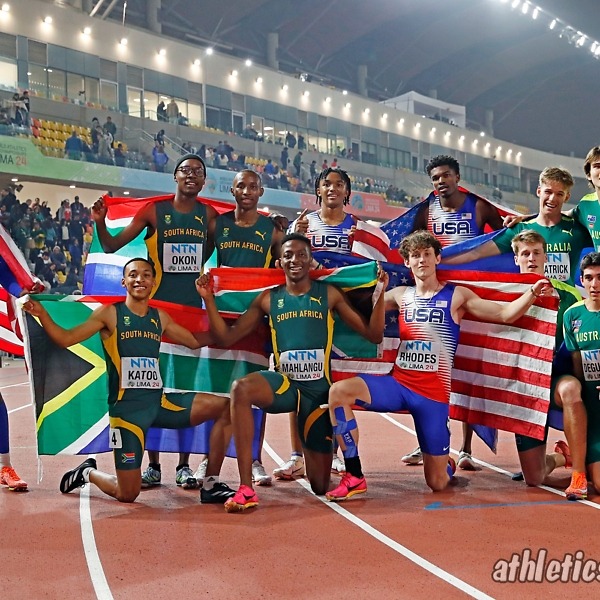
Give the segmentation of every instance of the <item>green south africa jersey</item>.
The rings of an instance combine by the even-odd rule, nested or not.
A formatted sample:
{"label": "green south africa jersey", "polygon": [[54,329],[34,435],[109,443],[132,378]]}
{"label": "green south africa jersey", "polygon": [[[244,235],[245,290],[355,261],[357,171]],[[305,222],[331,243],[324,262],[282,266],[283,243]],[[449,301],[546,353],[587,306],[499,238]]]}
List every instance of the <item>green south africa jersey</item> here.
{"label": "green south africa jersey", "polygon": [[595,251],[600,251],[600,203],[595,193],[591,193],[583,197],[575,208],[572,214],[573,218],[577,220],[581,225],[587,229],[591,237]]}
{"label": "green south africa jersey", "polygon": [[547,261],[545,265],[545,276],[551,278],[565,282],[572,286],[575,285],[573,277],[579,265],[582,249],[591,245],[590,239],[586,230],[575,218],[563,216],[560,223],[549,227],[538,224],[534,219],[527,220],[507,229],[494,238],[494,242],[501,253],[512,253],[511,242],[516,235],[526,230],[533,230],[541,234],[546,242]]}
{"label": "green south africa jersey", "polygon": [[252,227],[243,227],[235,224],[235,211],[230,211],[217,217],[214,237],[217,254],[217,266],[240,267],[269,268],[272,259],[271,248],[274,225],[268,217],[259,214],[257,222]]}

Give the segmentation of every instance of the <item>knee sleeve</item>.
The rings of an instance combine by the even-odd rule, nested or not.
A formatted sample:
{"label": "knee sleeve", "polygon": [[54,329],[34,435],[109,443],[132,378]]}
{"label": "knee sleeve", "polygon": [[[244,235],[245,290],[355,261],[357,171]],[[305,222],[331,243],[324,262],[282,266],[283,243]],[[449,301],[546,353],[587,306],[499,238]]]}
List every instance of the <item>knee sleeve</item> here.
{"label": "knee sleeve", "polygon": [[357,429],[357,424],[355,418],[347,421],[345,415],[343,407],[337,407],[334,411],[337,423],[333,428],[333,433],[340,436],[343,440],[345,447],[343,454],[345,458],[351,458],[357,456],[358,453],[356,444],[352,435],[352,432]]}

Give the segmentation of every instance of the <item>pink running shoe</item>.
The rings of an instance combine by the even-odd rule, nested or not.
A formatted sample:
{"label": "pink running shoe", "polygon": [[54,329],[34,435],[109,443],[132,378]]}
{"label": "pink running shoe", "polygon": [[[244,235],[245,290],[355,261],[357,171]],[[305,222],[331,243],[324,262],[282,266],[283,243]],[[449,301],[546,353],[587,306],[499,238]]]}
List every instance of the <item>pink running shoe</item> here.
{"label": "pink running shoe", "polygon": [[360,478],[354,476],[349,473],[345,473],[342,477],[340,484],[335,489],[328,491],[325,495],[327,500],[335,502],[342,501],[352,497],[352,496],[367,492],[367,485],[364,477]]}
{"label": "pink running shoe", "polygon": [[13,468],[8,466],[4,466],[0,471],[0,484],[8,486],[9,490],[18,492],[27,491],[28,485],[26,482],[21,479]]}
{"label": "pink running shoe", "polygon": [[249,508],[256,507],[258,504],[258,497],[253,489],[245,485],[241,485],[236,493],[224,503],[225,512],[241,512]]}

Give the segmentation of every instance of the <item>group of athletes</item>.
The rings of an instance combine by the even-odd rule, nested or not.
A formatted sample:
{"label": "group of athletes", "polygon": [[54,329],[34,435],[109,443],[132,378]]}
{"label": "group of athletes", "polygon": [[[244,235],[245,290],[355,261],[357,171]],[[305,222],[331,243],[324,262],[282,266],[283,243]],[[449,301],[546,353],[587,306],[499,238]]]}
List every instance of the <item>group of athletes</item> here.
{"label": "group of athletes", "polygon": [[[180,456],[176,483],[190,488],[200,484],[202,503],[223,503],[227,512],[238,512],[259,504],[254,485],[270,484],[259,457],[253,455],[254,426],[253,405],[268,413],[291,413],[292,456],[274,475],[287,480],[306,474],[313,491],[337,502],[368,490],[358,451],[358,426],[352,407],[379,412],[406,410],[413,416],[420,448],[402,457],[406,463],[423,463],[425,480],[433,492],[446,488],[457,466],[449,456],[450,434],[448,424],[451,372],[463,314],[468,313],[485,322],[512,323],[526,313],[539,296],[560,296],[551,394],[552,402],[563,410],[565,441],[546,454],[546,441],[517,436],[517,448],[525,481],[530,485],[540,485],[554,468],[564,466],[574,468],[566,496],[573,500],[587,497],[587,474],[600,491],[600,412],[597,387],[600,383],[600,330],[595,321],[600,309],[600,253],[592,252],[581,261],[581,281],[587,296],[582,301],[573,281],[582,248],[600,243],[594,227],[600,214],[600,147],[589,151],[583,168],[593,190],[569,215],[562,212],[574,182],[566,170],[554,166],[541,172],[537,193],[541,204],[537,216],[511,219],[510,227],[476,250],[448,260],[455,263],[512,250],[521,273],[537,273],[541,277],[518,299],[503,305],[483,299],[467,288],[438,280],[437,272],[445,246],[483,234],[484,228],[501,229],[503,222],[495,206],[459,187],[460,165],[450,156],[435,156],[426,167],[435,191],[419,206],[413,232],[402,240],[399,250],[416,283],[387,290],[389,276],[379,267],[371,308],[359,311],[336,286],[311,279],[310,271],[318,266],[320,250],[350,253],[357,218],[344,211],[351,195],[351,181],[340,168],[327,168],[317,176],[315,188],[318,211],[302,213],[284,232],[282,224],[258,213],[258,204],[263,192],[260,175],[247,169],[236,174],[231,189],[236,208],[221,215],[196,199],[205,182],[206,168],[199,155],[184,155],[175,166],[176,193],[173,199],[147,204],[119,234],[113,237],[106,228],[106,206],[99,200],[91,210],[104,251],[114,252],[144,231],[149,258],[132,258],[122,269],[126,300],[96,309],[86,322],[68,331],[55,324],[40,303],[30,297],[22,308],[39,319],[51,339],[64,348],[100,332],[105,352],[109,385],[110,444],[114,451],[116,476],[101,472],[91,457],[64,475],[59,488],[65,494],[89,482],[121,501],[134,502],[142,486],[160,482],[159,456],[151,454],[149,468],[141,473],[146,434],[150,427],[184,428],[214,419],[210,437],[210,451],[199,475],[189,468],[189,456]],[[229,398],[206,393],[164,394],[158,364],[161,335],[192,349],[212,343],[227,348],[253,332],[266,317],[270,323],[275,370],[256,371],[233,382]],[[362,374],[333,384],[331,376],[333,313],[370,342],[379,343],[383,338],[385,311],[398,312],[400,345],[392,372],[381,376]],[[281,268],[286,284],[261,292],[232,326],[225,322],[217,311],[209,274],[198,275],[214,249],[219,266]],[[166,312],[149,306],[151,298],[206,308],[211,330],[195,336],[174,322]],[[219,479],[219,474],[232,431],[241,481],[237,492]],[[471,454],[471,429],[465,426],[458,466],[464,469],[478,468]],[[190,248],[186,261],[176,260],[173,245]],[[422,360],[412,361],[406,348],[423,347]],[[343,473],[340,482],[331,488],[331,471]],[[333,438],[344,456],[335,460]],[[157,382],[150,390],[142,382]]]}

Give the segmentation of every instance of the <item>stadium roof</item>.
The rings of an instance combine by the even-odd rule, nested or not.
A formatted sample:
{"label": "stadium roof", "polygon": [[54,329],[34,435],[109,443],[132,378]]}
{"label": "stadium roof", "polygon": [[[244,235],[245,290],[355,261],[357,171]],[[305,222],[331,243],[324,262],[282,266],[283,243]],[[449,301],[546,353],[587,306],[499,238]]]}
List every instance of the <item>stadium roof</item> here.
{"label": "stadium roof", "polygon": [[[357,65],[367,65],[366,86],[370,97],[378,101],[413,91],[429,95],[433,89],[439,100],[467,106],[467,123],[474,128],[484,127],[486,109],[493,109],[494,135],[500,139],[556,153],[583,156],[590,147],[600,142],[597,126],[593,125],[600,96],[600,49],[596,58],[590,50],[596,31],[600,42],[600,13],[597,0],[539,0],[540,4],[513,0],[454,0],[447,2],[429,0],[261,0],[128,0],[124,23],[149,29],[148,5],[160,4],[157,18],[163,35],[204,47],[213,45],[217,50],[266,64],[269,32],[277,32],[279,69],[298,75],[306,73],[313,81],[357,92]],[[97,17],[122,21],[124,0],[87,0]],[[548,26],[553,18],[559,19],[553,30]],[[588,35],[580,47],[581,34]],[[538,6],[537,19],[531,17]]]}

